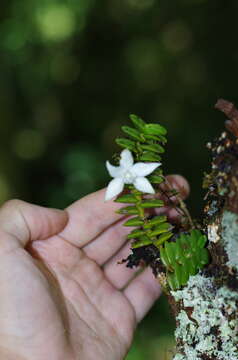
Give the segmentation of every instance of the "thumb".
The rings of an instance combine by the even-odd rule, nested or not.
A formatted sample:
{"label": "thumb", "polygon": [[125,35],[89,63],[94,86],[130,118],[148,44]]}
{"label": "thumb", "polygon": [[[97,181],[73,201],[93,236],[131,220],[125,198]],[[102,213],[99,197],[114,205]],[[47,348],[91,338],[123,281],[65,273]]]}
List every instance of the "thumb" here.
{"label": "thumb", "polygon": [[0,209],[0,248],[7,250],[12,250],[12,243],[3,239],[10,239],[18,243],[18,246],[25,247],[29,241],[45,239],[63,230],[66,225],[68,220],[68,216],[66,212],[62,210],[47,208],[35,205],[19,200],[9,200]]}

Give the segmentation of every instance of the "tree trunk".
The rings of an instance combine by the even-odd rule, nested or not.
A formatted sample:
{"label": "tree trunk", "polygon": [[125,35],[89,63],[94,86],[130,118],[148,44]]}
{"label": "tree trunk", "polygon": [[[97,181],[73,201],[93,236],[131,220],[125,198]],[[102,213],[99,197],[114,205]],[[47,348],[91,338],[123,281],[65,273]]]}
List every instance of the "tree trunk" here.
{"label": "tree trunk", "polygon": [[215,107],[223,111],[228,118],[225,125],[231,134],[225,132],[212,144],[208,144],[213,156],[211,173],[206,176],[204,182],[208,190],[204,212],[204,219],[203,228],[207,233],[209,250],[211,258],[210,264],[196,275],[191,276],[186,286],[179,290],[169,293],[169,300],[172,305],[176,318],[176,329],[175,333],[177,350],[174,360],[212,360],[216,359],[223,360],[238,360],[238,354],[238,112],[232,104],[223,100],[219,100]]}

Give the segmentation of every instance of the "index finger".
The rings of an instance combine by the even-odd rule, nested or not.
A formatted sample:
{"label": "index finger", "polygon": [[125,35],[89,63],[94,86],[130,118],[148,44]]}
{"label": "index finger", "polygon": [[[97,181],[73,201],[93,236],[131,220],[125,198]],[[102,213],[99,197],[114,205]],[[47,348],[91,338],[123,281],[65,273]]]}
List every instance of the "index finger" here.
{"label": "index finger", "polygon": [[[106,189],[102,189],[79,200],[74,203],[66,209],[69,215],[69,220],[67,225],[60,235],[65,239],[74,245],[80,247],[84,246],[90,242],[116,222],[126,216],[114,212],[124,205],[112,201],[104,202],[105,193]],[[189,193],[189,186],[186,180],[181,176],[175,174],[174,179],[176,182],[176,189],[184,189],[184,192]],[[170,181],[174,178],[170,175]]]}
{"label": "index finger", "polygon": [[123,217],[125,215],[118,214],[114,212],[123,206],[121,204],[110,201],[104,202],[105,193],[106,189],[102,189],[98,191],[90,194],[77,201],[65,209],[69,216],[69,221],[63,232],[59,235],[68,241],[77,246],[83,246],[97,236],[111,225],[113,224]]}

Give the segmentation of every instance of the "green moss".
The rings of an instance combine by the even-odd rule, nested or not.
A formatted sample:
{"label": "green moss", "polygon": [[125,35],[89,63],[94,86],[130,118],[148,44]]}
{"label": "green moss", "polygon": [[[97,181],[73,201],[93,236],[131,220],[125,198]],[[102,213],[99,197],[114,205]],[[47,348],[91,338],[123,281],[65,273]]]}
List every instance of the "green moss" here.
{"label": "green moss", "polygon": [[[175,356],[174,360],[200,360],[204,354],[220,360],[238,360],[237,308],[236,304],[238,300],[238,294],[225,287],[217,288],[211,278],[205,278],[199,274],[194,276],[190,277],[187,287],[181,290],[171,292],[176,301],[182,301],[184,309],[179,312],[177,319],[178,325],[175,334],[176,339],[179,344],[183,344],[177,349],[180,353]],[[186,308],[190,309],[189,314],[189,318],[186,312]]]}

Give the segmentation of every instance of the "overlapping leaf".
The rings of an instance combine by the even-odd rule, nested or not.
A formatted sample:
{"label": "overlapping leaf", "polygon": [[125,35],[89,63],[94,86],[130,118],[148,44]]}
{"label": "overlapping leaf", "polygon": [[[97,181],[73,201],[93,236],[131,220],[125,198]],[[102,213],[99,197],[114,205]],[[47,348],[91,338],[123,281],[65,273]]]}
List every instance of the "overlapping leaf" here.
{"label": "overlapping leaf", "polygon": [[181,286],[186,285],[190,275],[194,275],[208,263],[209,259],[209,255],[208,251],[205,246],[207,240],[206,236],[201,233],[201,231],[195,229],[188,233],[183,233],[179,235],[175,242],[165,242],[163,246],[160,247],[160,255],[161,259],[167,270],[167,279],[170,287],[173,290],[179,289]]}

